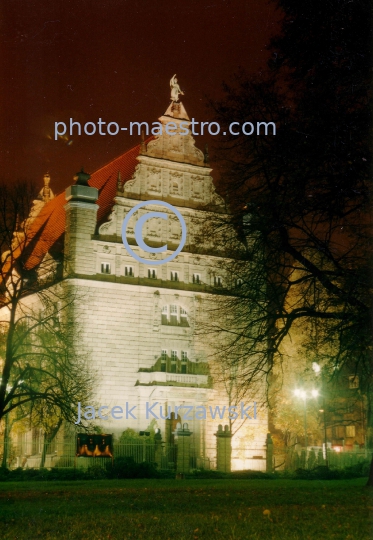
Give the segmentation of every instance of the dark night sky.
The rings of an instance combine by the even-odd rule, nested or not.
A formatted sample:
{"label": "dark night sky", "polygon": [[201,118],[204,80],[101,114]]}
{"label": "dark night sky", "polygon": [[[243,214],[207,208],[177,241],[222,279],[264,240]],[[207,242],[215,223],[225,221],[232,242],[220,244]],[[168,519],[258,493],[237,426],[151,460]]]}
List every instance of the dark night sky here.
{"label": "dark night sky", "polygon": [[[188,113],[198,121],[207,121],[211,115],[206,108],[206,97],[220,98],[222,80],[229,81],[240,66],[251,72],[260,72],[269,54],[265,48],[276,29],[280,15],[269,0],[177,0],[173,2],[162,0],[2,0],[0,8],[1,18],[1,59],[0,101],[1,107],[0,132],[0,180],[13,181],[17,178],[35,179],[41,187],[43,174],[48,170],[52,178],[51,187],[57,193],[71,183],[74,174],[83,164],[88,172],[92,172],[138,142],[139,138],[121,133],[116,136],[75,136],[70,147],[63,140],[53,141],[54,121],[65,121],[72,117],[80,122],[115,121],[124,127],[131,121],[156,121],[169,105],[169,80],[175,72],[185,95],[182,99]],[[203,147],[206,137],[196,137],[197,146]]]}

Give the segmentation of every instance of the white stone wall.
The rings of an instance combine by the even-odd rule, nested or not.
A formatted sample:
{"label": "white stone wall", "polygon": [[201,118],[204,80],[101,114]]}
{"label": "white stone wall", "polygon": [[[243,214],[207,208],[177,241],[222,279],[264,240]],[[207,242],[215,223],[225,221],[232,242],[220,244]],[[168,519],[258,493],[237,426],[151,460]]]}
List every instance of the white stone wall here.
{"label": "white stone wall", "polygon": [[[79,321],[79,336],[75,345],[82,354],[88,354],[91,370],[97,375],[96,402],[110,409],[115,406],[122,406],[124,419],[96,420],[106,432],[120,435],[127,427],[145,431],[153,417],[145,417],[146,403],[158,403],[164,407],[187,406],[228,407],[227,393],[216,377],[195,373],[167,373],[153,370],[163,351],[177,351],[179,360],[183,350],[194,367],[201,362],[210,363],[210,375],[215,372],[213,350],[218,345],[219,337],[204,336],[200,330],[203,320],[212,316],[207,307],[215,304],[212,292],[219,276],[222,289],[230,287],[230,276],[224,273],[224,261],[221,250],[225,240],[217,240],[217,235],[204,227],[225,212],[223,200],[216,194],[210,174],[211,170],[204,162],[204,154],[194,146],[192,135],[185,137],[178,135],[155,138],[147,147],[143,146],[134,177],[123,186],[123,192],[118,192],[109,220],[96,230],[97,204],[71,199],[66,205],[65,264],[65,283],[72,291],[74,315]],[[129,223],[127,239],[137,254],[149,260],[149,264],[139,263],[128,253],[121,239],[122,222],[128,211],[140,202],[154,199],[167,201],[176,207],[184,217],[187,227],[187,240],[183,250],[172,262],[152,267],[152,260],[166,258],[164,253],[150,256],[136,247],[133,230],[136,218]],[[224,418],[207,416],[207,420],[187,419],[199,457],[215,460],[216,439],[214,435],[220,424],[228,424],[227,411]],[[180,243],[181,227],[171,212],[167,220],[150,219],[144,228],[144,241],[150,245],[168,245],[168,254],[172,253]],[[264,408],[256,421],[249,421],[250,445],[262,451],[268,422]],[[243,436],[233,436],[232,468],[242,468],[242,459],[250,458]],[[189,325],[162,325],[162,311],[166,306],[170,317],[170,306],[176,306],[179,318],[182,309]],[[126,404],[137,408],[132,412],[137,418],[125,418]],[[157,422],[165,438],[166,421],[159,418]],[[161,122],[167,122],[173,110],[171,105]],[[155,276],[149,279],[147,271],[155,269]],[[145,208],[165,212],[165,207]],[[177,282],[170,278],[177,272]]]}

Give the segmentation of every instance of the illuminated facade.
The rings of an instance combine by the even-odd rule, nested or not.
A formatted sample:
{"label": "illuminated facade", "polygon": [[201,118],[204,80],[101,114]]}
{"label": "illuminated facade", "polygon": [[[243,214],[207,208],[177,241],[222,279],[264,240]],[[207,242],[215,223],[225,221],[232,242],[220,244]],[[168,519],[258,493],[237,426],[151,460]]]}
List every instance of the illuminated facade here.
{"label": "illuminated facade", "polygon": [[[116,406],[123,408],[123,419],[95,419],[105,432],[118,436],[129,427],[137,431],[146,430],[152,421],[160,430],[164,443],[173,443],[177,422],[188,423],[193,448],[194,466],[216,466],[216,434],[219,424],[228,424],[228,398],[223,385],[214,376],[212,349],[209,342],[198,330],[206,317],[210,317],[209,307],[220,294],[226,294],[231,286],[231,278],[223,272],[224,253],[210,234],[206,234],[205,224],[226,212],[224,202],[215,191],[206,154],[198,149],[190,132],[185,135],[180,132],[180,122],[189,125],[189,118],[182,104],[172,102],[159,121],[163,126],[172,120],[177,126],[175,135],[168,135],[164,129],[162,135],[148,139],[91,175],[78,173],[76,183],[43,207],[33,222],[34,229],[42,229],[45,241],[37,243],[30,257],[31,264],[37,265],[45,257],[52,257],[63,266],[62,282],[68,283],[77,299],[74,306],[80,322],[79,351],[89,356],[92,369],[97,373],[96,403],[109,408]],[[159,265],[153,263],[165,258],[164,252],[150,255],[136,245],[134,234],[135,215],[127,230],[127,240],[137,255],[150,261],[146,264],[140,263],[127,252],[122,240],[122,223],[128,212],[141,202],[151,200],[165,201],[179,210],[187,225],[187,238],[183,250],[172,261]],[[257,407],[255,418],[251,417],[233,438],[232,469],[248,468],[265,469],[267,410]],[[168,219],[154,218],[147,221],[143,228],[145,244],[155,247],[167,244],[168,254],[176,250],[180,242],[181,228],[177,217],[169,212]],[[250,406],[253,414],[253,397],[248,394],[245,406]],[[155,204],[146,208],[146,212],[165,209]],[[252,435],[248,445],[245,434],[248,427]],[[191,412],[186,419],[182,406],[187,406]],[[215,407],[226,410],[222,418]],[[207,412],[206,418],[200,415],[204,408]]]}

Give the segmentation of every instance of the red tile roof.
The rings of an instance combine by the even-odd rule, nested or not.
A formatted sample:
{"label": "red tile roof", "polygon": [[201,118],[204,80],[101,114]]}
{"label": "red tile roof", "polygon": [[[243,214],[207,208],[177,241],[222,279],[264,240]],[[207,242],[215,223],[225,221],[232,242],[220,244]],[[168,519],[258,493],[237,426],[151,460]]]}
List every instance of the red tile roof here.
{"label": "red tile roof", "polygon": [[[43,207],[39,214],[31,225],[27,235],[30,239],[28,247],[29,257],[28,255],[27,269],[34,269],[43,259],[46,254],[54,246],[56,251],[61,251],[63,244],[63,237],[65,230],[65,212],[64,207],[66,203],[64,192],[57,196]],[[136,158],[139,155],[140,145],[136,146],[93,173],[89,182],[90,186],[98,188],[99,192],[99,197],[97,203],[99,205],[98,216],[98,222],[102,221],[108,214],[112,207],[117,191],[117,184],[118,172],[120,172],[123,183],[131,179],[138,163]]]}

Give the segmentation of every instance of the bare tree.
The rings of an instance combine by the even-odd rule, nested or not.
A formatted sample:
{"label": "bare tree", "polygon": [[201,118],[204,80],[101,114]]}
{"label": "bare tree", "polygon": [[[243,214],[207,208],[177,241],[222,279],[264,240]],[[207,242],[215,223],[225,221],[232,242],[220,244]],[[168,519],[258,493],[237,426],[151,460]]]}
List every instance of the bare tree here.
{"label": "bare tree", "polygon": [[[247,367],[245,377],[248,384],[257,377],[266,376],[269,383],[276,366],[278,378],[281,374],[281,360],[286,357],[283,342],[298,333],[303,334],[304,346],[308,339],[310,361],[318,360],[334,382],[349,372],[359,376],[361,392],[367,397],[368,446],[373,448],[372,369],[372,287],[371,266],[372,259],[371,170],[371,102],[370,98],[372,46],[370,20],[371,7],[369,2],[307,2],[275,0],[284,13],[282,31],[272,42],[273,56],[266,72],[255,78],[240,72],[232,86],[225,85],[226,97],[221,103],[211,102],[222,132],[231,133],[229,125],[234,120],[246,130],[222,139],[218,148],[222,174],[221,188],[230,204],[233,225],[247,250],[246,265],[233,265],[226,270],[242,278],[242,289],[225,302],[234,322],[216,330],[227,335],[226,357],[246,358]],[[354,39],[351,30],[353,23],[361,29],[359,40]],[[318,335],[317,345],[312,335],[316,330]]]}
{"label": "bare tree", "polygon": [[1,374],[0,397],[0,419],[18,410],[28,414],[31,422],[38,422],[45,432],[45,445],[52,440],[63,420],[72,424],[76,417],[74,410],[78,401],[85,403],[91,401],[94,379],[88,363],[88,356],[77,352],[76,344],[79,337],[79,324],[74,313],[73,306],[76,299],[68,283],[61,281],[59,273],[59,262],[48,255],[42,260],[30,263],[30,255],[38,238],[32,227],[32,187],[23,181],[10,188],[0,187],[0,244],[2,252],[2,261],[0,277],[1,294],[0,299],[0,364]]}

